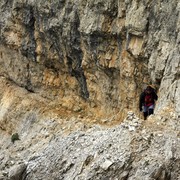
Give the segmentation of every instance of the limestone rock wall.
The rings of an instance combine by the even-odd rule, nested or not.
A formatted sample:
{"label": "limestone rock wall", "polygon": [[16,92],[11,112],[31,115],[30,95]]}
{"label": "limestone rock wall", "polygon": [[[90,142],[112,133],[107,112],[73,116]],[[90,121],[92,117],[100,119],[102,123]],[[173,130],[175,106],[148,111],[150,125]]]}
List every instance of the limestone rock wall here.
{"label": "limestone rock wall", "polygon": [[159,91],[160,98],[158,102],[157,111],[171,104],[179,114],[179,62],[179,40],[180,36],[179,31],[179,15],[180,3],[176,0],[163,2],[165,1],[110,0],[106,1],[98,0],[94,1],[82,0],[75,1],[71,0],[49,1],[40,0],[38,1],[28,0],[24,1],[20,0],[2,0],[0,3],[0,35],[0,75],[10,79],[20,86],[24,87],[31,92],[39,93],[41,96],[52,99],[59,105],[71,110],[79,110],[91,116],[104,117],[115,115],[122,119],[128,110],[138,111],[138,96],[146,84],[153,83]]}
{"label": "limestone rock wall", "polygon": [[[180,46],[180,0],[106,0],[0,0],[0,138],[0,180],[25,179],[106,179],[151,179],[174,180],[179,179],[179,169],[180,156],[179,152],[180,82]],[[152,116],[146,121],[141,121],[138,109],[138,102],[139,94],[149,82],[155,86],[159,97],[156,108],[156,114]],[[17,141],[12,141],[13,133],[18,133],[19,137]],[[134,111],[127,114],[129,110]]]}

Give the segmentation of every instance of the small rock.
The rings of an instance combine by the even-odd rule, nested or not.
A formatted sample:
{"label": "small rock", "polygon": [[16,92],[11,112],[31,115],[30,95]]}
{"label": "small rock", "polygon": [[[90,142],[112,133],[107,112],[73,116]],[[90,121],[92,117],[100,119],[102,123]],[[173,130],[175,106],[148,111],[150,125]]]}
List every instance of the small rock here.
{"label": "small rock", "polygon": [[107,123],[108,121],[107,117],[106,119],[102,119],[102,123]]}
{"label": "small rock", "polygon": [[15,164],[15,162],[14,161],[10,161],[11,166]]}
{"label": "small rock", "polygon": [[134,126],[129,126],[129,131],[135,131],[136,130]]}
{"label": "small rock", "polygon": [[99,166],[101,167],[101,168],[105,170],[106,170],[114,163],[109,160],[107,160]]}
{"label": "small rock", "polygon": [[0,176],[0,180],[4,180],[5,178],[1,173]]}
{"label": "small rock", "polygon": [[3,176],[7,176],[8,174],[8,172],[4,171],[2,173]]}
{"label": "small rock", "polygon": [[126,114],[129,116],[133,116],[135,114],[131,111],[130,111]]}
{"label": "small rock", "polygon": [[127,179],[127,178],[129,174],[129,172],[128,171],[124,171],[120,176],[119,179],[123,180]]}
{"label": "small rock", "polygon": [[73,109],[74,112],[79,112],[83,109],[81,107],[77,106],[76,105]]}
{"label": "small rock", "polygon": [[25,169],[26,169],[26,165],[24,163],[22,164],[16,165],[12,167],[11,168],[9,172],[9,176],[8,174],[9,178],[9,179],[14,180],[18,180],[22,178],[22,175]]}

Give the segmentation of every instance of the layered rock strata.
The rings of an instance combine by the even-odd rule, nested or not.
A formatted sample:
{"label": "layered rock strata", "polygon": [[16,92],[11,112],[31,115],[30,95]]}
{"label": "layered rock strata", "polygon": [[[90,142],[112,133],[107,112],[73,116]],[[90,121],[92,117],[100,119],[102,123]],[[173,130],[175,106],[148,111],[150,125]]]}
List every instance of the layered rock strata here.
{"label": "layered rock strata", "polygon": [[[155,85],[160,97],[157,110],[159,111],[166,106],[174,106],[175,110],[179,113],[179,96],[180,92],[179,87],[179,36],[179,13],[180,3],[176,0],[170,2],[152,1],[136,1],[110,0],[105,2],[101,0],[91,1],[75,1],[71,0],[65,1],[26,1],[16,0],[9,1],[3,0],[0,4],[1,8],[0,33],[1,33],[0,46],[0,74],[10,79],[20,86],[26,88],[28,91],[38,93],[42,96],[51,99],[61,106],[65,107],[72,111],[78,103],[79,109],[93,116],[105,117],[118,114],[118,118],[122,119],[127,112],[132,109],[136,111],[138,106],[138,98],[145,85],[151,83]],[[68,103],[70,98],[72,103]]]}

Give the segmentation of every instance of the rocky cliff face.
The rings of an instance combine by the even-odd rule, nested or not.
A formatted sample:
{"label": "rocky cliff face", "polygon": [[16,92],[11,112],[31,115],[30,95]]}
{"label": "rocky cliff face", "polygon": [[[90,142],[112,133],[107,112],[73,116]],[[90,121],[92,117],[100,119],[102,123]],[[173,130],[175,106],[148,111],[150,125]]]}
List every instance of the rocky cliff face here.
{"label": "rocky cliff face", "polygon": [[[1,22],[0,20],[1,34],[0,63],[1,65],[0,74],[12,80],[18,85],[23,87],[32,92],[38,93],[42,96],[51,99],[61,106],[71,110],[77,109],[76,104],[80,110],[85,111],[88,109],[89,114],[101,117],[111,116],[119,112],[120,119],[124,117],[128,110],[137,110],[137,102],[139,94],[146,84],[153,83],[159,91],[158,111],[163,107],[171,104],[179,112],[179,40],[179,2],[175,0],[173,2],[149,1],[128,1],[112,0],[105,2],[101,0],[95,1],[41,1],[4,1],[1,1]],[[68,99],[72,99],[70,104]]]}
{"label": "rocky cliff face", "polygon": [[[67,142],[59,151],[63,152],[69,146],[68,142],[73,142],[76,136],[71,135],[66,138],[61,137],[63,133],[69,133],[78,129],[85,131],[95,124],[105,123],[109,125],[120,123],[127,115],[127,111],[132,111],[140,116],[138,110],[138,104],[139,94],[147,84],[153,84],[158,92],[159,99],[156,105],[156,113],[157,119],[172,119],[176,121],[169,124],[171,129],[180,116],[180,46],[180,2],[176,0],[167,1],[113,0],[104,1],[100,0],[37,0],[0,0],[0,7],[0,92],[0,133],[2,133],[1,147],[2,152],[0,158],[3,162],[0,168],[7,178],[6,169],[12,166],[11,161],[22,159],[26,165],[20,166],[25,175],[25,179],[33,179],[39,175],[32,175],[36,170],[40,174],[46,170],[42,167],[38,170],[30,164],[36,153],[41,152],[47,161],[48,167],[52,165],[53,178],[56,179],[61,175],[56,172],[56,164],[48,163],[50,158],[45,152],[46,148],[48,152],[53,152],[53,146],[57,150],[55,144],[62,145],[60,141]],[[94,165],[89,171],[85,168],[92,161],[96,164],[103,162],[92,160],[96,157],[93,153],[81,151],[88,155],[81,161],[71,163],[66,159],[61,165],[65,172],[76,166],[72,172],[79,168],[79,174],[72,176],[78,179],[93,179],[98,172]],[[169,174],[172,169],[174,179],[178,178],[175,166],[179,163],[179,155],[175,153],[166,164],[163,160],[167,153],[162,158],[161,174],[155,178],[149,173],[156,165],[152,167],[148,166],[147,178],[162,179],[170,178]],[[107,177],[117,178],[124,179],[129,177],[136,178],[143,177],[140,169],[136,170],[136,163],[132,166],[131,162],[136,162],[140,156],[135,160],[132,155],[129,166],[119,169],[113,166],[114,170]],[[14,147],[8,140],[14,132],[19,132],[21,141],[16,141]],[[179,137],[178,131],[179,123],[173,133],[168,133],[176,144]],[[87,133],[80,141],[86,139],[90,141],[86,136],[94,136],[98,139],[104,133]],[[120,162],[112,159],[102,165],[105,169],[111,163]],[[166,150],[168,141],[164,142],[165,138],[164,134],[161,142]],[[124,151],[115,145],[112,151]],[[134,145],[135,150],[126,150],[134,153],[137,149],[137,141]],[[67,179],[73,174],[70,173],[61,177]],[[13,153],[19,152],[22,158],[16,157]],[[38,155],[40,164],[42,164],[42,156]],[[114,173],[119,170],[126,175]],[[96,149],[92,142],[89,146]],[[111,133],[111,130],[103,130],[107,133]],[[79,167],[83,160],[83,169]],[[59,156],[57,163],[63,159]],[[172,145],[171,148],[177,148],[177,145]],[[173,166],[170,171],[164,170]],[[149,125],[145,126],[148,132]],[[100,175],[99,179],[106,178]],[[41,138],[47,139],[39,142]],[[66,154],[71,154],[68,149]],[[12,172],[9,178],[13,178]],[[24,146],[20,145],[23,140]],[[35,164],[38,164],[35,157]],[[118,127],[115,131],[119,131]]]}

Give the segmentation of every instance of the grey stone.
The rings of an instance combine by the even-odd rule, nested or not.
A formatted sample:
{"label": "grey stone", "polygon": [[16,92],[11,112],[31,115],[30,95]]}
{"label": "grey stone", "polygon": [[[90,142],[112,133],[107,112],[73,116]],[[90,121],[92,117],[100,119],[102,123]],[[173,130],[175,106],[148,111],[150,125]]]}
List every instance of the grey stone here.
{"label": "grey stone", "polygon": [[12,180],[17,180],[22,179],[23,175],[24,171],[25,173],[26,165],[24,163],[22,164],[15,165],[10,168],[8,177]]}
{"label": "grey stone", "polygon": [[102,169],[106,170],[114,163],[109,160],[105,160],[100,166]]}
{"label": "grey stone", "polygon": [[[180,2],[176,0],[169,1],[109,0],[67,0],[52,1],[38,0],[17,0],[11,1],[5,0],[0,2],[0,134],[0,152],[1,156],[0,171],[6,179],[21,178],[22,172],[26,174],[26,179],[42,179],[46,180],[59,179],[115,179],[119,177],[132,180],[137,179],[143,180],[160,179],[179,179],[179,148],[180,86],[179,73],[180,61],[179,57],[180,27],[179,20]],[[147,121],[140,120],[142,116],[138,108],[139,95],[147,84],[154,84],[159,97],[155,109],[155,114],[149,117]],[[14,145],[10,142],[12,132],[19,132],[21,141],[17,141]],[[27,162],[27,167],[15,164],[20,160]],[[98,124],[107,125],[105,127]]]}

